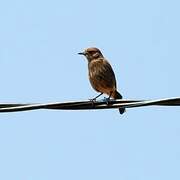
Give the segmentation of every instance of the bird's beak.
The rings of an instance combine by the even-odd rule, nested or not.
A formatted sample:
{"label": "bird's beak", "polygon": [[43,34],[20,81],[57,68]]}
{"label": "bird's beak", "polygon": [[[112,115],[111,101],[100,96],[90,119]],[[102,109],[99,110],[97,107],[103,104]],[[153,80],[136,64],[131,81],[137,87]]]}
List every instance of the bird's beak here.
{"label": "bird's beak", "polygon": [[77,54],[82,55],[86,56],[84,55],[86,55],[85,52],[81,52]]}

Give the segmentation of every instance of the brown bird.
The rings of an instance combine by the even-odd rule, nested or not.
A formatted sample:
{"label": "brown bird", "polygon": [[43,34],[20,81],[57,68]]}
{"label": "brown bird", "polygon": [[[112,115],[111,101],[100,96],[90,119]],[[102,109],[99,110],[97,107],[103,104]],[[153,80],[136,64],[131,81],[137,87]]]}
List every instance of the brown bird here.
{"label": "brown bird", "polygon": [[[94,100],[103,94],[105,94],[109,95],[108,99],[109,101],[111,97],[114,99],[122,99],[122,95],[117,91],[116,84],[116,80],[114,72],[111,66],[107,60],[104,57],[99,49],[94,47],[90,47],[92,48],[88,48],[83,52],[77,54],[83,55],[87,58],[88,62],[89,78],[91,84],[94,89],[98,92],[100,92],[100,94],[94,98],[92,99]],[[119,111],[122,115],[125,111],[125,108],[119,108]]]}

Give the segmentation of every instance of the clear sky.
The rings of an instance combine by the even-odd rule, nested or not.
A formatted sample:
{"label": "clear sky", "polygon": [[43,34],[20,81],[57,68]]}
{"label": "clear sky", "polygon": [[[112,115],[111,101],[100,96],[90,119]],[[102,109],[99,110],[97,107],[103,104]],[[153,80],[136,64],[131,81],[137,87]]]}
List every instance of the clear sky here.
{"label": "clear sky", "polygon": [[[149,1],[137,0],[86,1],[80,0],[72,1],[50,0],[33,0],[29,1],[17,0],[0,1],[0,77],[1,81],[0,96],[0,103],[52,102],[61,101],[84,100],[94,97],[97,93],[91,88],[87,74],[87,61],[77,53],[88,47],[95,46],[101,49],[104,55],[111,63],[115,72],[119,91],[123,94],[124,98],[133,99],[154,99],[180,96],[179,72],[180,62],[180,20],[180,0],[153,0]],[[124,115],[119,115],[118,110],[80,111],[61,111],[41,110],[24,112],[0,114],[0,179],[5,180],[73,180],[107,180],[111,179],[116,180],[170,180],[180,180],[180,107],[146,107],[129,109]]]}

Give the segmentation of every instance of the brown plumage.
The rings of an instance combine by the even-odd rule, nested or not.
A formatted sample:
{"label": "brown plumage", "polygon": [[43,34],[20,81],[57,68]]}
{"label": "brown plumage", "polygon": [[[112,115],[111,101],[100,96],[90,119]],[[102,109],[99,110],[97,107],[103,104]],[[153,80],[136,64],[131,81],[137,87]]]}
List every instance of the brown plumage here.
{"label": "brown plumage", "polygon": [[[82,55],[86,56],[86,57],[88,61],[89,79],[92,86],[96,91],[102,93],[93,99],[95,99],[104,93],[105,94],[109,95],[109,99],[111,97],[114,99],[122,99],[122,95],[117,91],[115,74],[114,73],[112,68],[108,61],[104,58],[101,52],[98,48],[96,48],[92,47],[94,48],[89,48],[84,51],[84,52],[78,54]],[[125,109],[124,108],[120,108],[119,110],[122,115],[125,111]]]}

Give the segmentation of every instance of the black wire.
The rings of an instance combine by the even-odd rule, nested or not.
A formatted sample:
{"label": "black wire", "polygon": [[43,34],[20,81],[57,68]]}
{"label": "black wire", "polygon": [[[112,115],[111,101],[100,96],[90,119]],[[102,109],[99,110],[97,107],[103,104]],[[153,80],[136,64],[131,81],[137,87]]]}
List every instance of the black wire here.
{"label": "black wire", "polygon": [[123,100],[125,99],[117,100],[110,100],[112,101],[108,102],[108,106],[106,101],[97,101],[93,102],[88,100],[89,101],[78,101],[68,102],[60,103],[62,102],[51,103],[47,103],[43,104],[43,103],[20,104],[14,103],[0,104],[0,113],[5,112],[12,112],[25,111],[41,109],[63,110],[87,110],[104,109],[123,108],[132,108],[146,106],[155,106],[153,105],[160,106],[180,106],[180,97],[175,97],[177,98],[170,98],[154,100]]}

